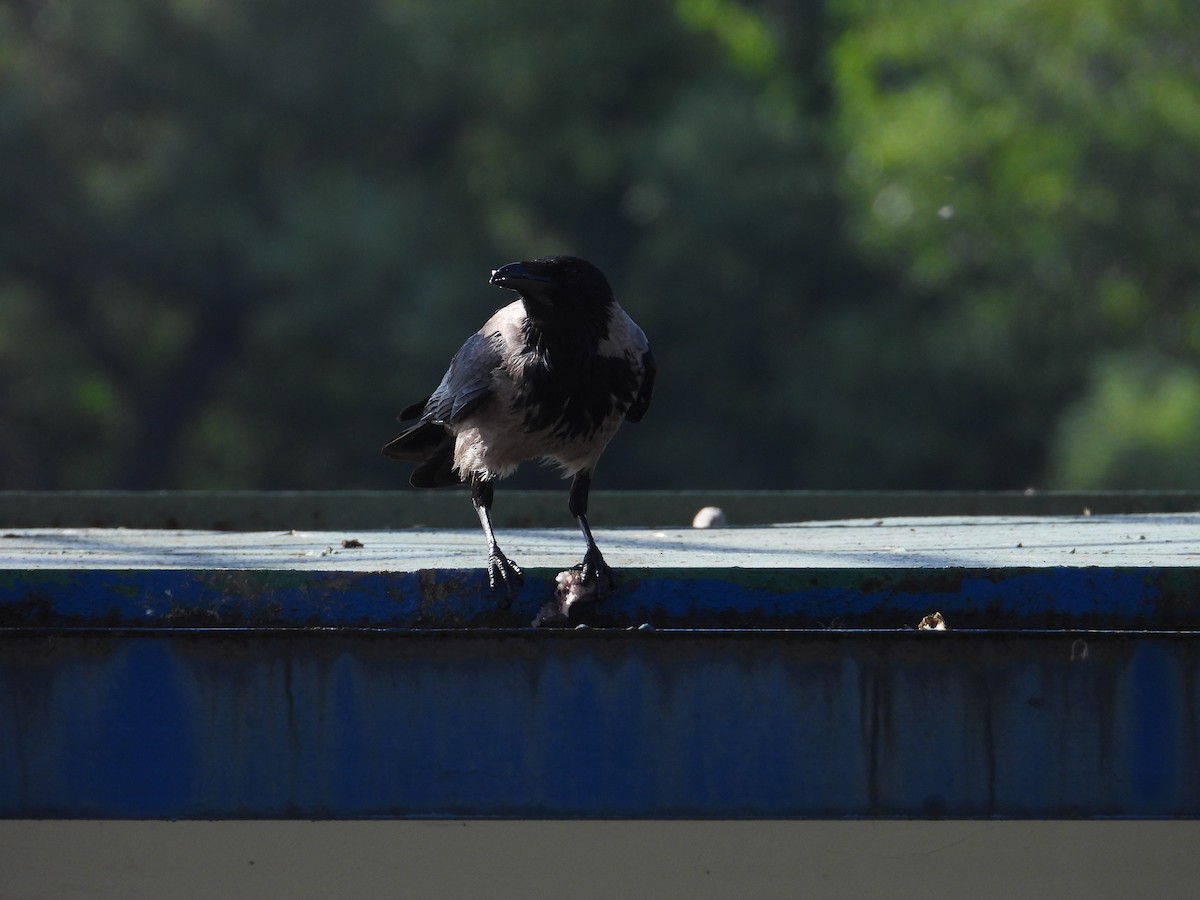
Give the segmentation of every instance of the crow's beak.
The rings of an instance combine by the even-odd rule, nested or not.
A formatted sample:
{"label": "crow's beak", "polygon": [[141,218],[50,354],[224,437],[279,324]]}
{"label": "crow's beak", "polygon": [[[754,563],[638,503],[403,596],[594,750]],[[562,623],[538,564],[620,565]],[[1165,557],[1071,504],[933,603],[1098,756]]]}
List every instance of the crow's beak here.
{"label": "crow's beak", "polygon": [[489,283],[498,286],[522,293],[536,289],[549,283],[550,279],[530,271],[526,267],[524,263],[515,262],[493,271]]}

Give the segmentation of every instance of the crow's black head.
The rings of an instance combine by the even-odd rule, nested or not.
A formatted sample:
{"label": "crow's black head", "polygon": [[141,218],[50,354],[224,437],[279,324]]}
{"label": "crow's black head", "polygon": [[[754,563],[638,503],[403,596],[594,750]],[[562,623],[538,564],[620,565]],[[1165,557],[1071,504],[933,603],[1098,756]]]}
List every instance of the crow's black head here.
{"label": "crow's black head", "polygon": [[493,272],[489,283],[515,291],[524,299],[530,315],[547,317],[568,316],[604,310],[613,300],[612,290],[605,276],[597,267],[583,259],[569,256],[557,256],[512,263]]}

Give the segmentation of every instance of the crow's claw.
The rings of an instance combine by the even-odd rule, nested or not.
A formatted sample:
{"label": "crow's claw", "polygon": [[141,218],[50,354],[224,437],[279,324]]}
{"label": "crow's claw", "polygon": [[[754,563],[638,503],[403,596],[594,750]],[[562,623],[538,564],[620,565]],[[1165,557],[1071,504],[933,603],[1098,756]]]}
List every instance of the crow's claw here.
{"label": "crow's claw", "polygon": [[594,588],[599,593],[611,593],[615,588],[615,577],[598,548],[593,545],[585,553],[583,560],[576,568],[580,573],[580,584],[586,588]]}
{"label": "crow's claw", "polygon": [[505,587],[506,601],[511,601],[517,587],[523,584],[524,579],[522,569],[506,557],[497,547],[496,549],[489,553],[487,570],[489,585],[492,592],[496,591],[498,584],[502,581]]}

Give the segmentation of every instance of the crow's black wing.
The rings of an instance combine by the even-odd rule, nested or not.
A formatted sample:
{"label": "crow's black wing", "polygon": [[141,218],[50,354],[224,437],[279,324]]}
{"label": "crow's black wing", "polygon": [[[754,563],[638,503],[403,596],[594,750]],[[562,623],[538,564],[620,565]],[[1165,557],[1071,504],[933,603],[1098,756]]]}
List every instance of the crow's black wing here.
{"label": "crow's black wing", "polygon": [[428,396],[411,404],[403,409],[396,417],[398,422],[406,422],[416,418],[422,414],[430,399]]}
{"label": "crow's black wing", "polygon": [[464,344],[455,355],[440,384],[430,396],[406,407],[399,415],[400,421],[419,420],[383,447],[383,454],[393,458],[420,463],[411,480],[414,486],[429,487],[458,482],[452,470],[453,436],[442,426],[457,424],[491,396],[493,371],[503,363],[504,342],[499,334],[485,335],[477,333]]}
{"label": "crow's black wing", "polygon": [[642,362],[643,366],[643,379],[637,395],[626,413],[626,420],[636,423],[641,421],[647,411],[651,401],[656,372],[656,365],[653,354],[648,348],[643,356]]}
{"label": "crow's black wing", "polygon": [[455,355],[441,382],[424,404],[421,416],[422,420],[442,424],[458,424],[492,395],[493,371],[504,362],[504,341],[499,333],[488,335],[477,333],[467,340]]}

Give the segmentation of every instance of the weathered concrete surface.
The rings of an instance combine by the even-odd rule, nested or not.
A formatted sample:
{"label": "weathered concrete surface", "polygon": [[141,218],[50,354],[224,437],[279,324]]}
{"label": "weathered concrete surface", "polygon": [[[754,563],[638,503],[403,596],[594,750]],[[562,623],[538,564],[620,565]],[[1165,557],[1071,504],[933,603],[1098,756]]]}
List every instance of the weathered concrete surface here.
{"label": "weathered concrete surface", "polygon": [[[593,608],[583,621],[609,626],[703,627],[912,628],[927,614],[940,610],[953,628],[1050,627],[1200,629],[1200,515],[1178,514],[1112,517],[887,519],[707,530],[601,530],[597,537],[618,574],[617,592]],[[6,532],[0,540],[0,626],[77,625],[438,628],[527,627],[554,592],[554,574],[578,561],[583,543],[575,530],[509,530],[501,535],[502,547],[526,569],[527,581],[507,609],[488,591],[483,573],[484,545],[478,530],[235,533],[109,529],[32,529]]]}
{"label": "weathered concrete surface", "polygon": [[1010,900],[1021,897],[1079,900],[1148,897],[1157,900],[1192,900],[1195,896],[1195,858],[1200,822],[888,821],[831,822],[561,821],[173,822],[56,821],[0,823],[0,865],[7,897],[35,900],[99,897],[145,900],[188,898],[323,900],[335,897],[495,897],[531,900],[609,900],[613,897],[782,900],[844,900],[848,898]]}
{"label": "weathered concrete surface", "polygon": [[[745,568],[912,568],[1087,567],[1193,566],[1200,564],[1200,514],[1152,514],[1124,516],[1025,517],[926,517],[855,520],[719,529],[597,529],[597,539],[614,568],[648,569]],[[56,568],[180,568],[291,569],[311,571],[401,572],[479,567],[485,554],[479,528],[447,530],[240,532],[116,529],[14,529],[0,538],[0,569]],[[508,530],[497,534],[506,553],[529,568],[564,568],[579,561],[583,541],[574,528]],[[343,541],[360,541],[362,547],[343,547]]]}

